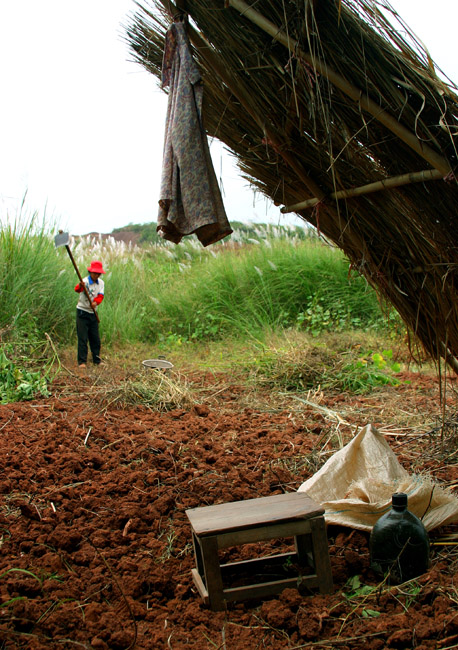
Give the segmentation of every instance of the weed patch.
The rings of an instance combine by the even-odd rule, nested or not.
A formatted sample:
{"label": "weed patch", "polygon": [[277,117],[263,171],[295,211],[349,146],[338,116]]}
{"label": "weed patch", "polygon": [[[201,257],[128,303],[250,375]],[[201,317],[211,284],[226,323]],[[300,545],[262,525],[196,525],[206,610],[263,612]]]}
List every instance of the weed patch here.
{"label": "weed patch", "polygon": [[347,390],[354,393],[367,393],[380,386],[400,386],[401,380],[395,375],[400,371],[401,367],[399,363],[393,361],[393,354],[391,349],[380,352],[371,352],[347,363],[344,363],[340,369],[335,375],[336,384],[343,390]]}
{"label": "weed patch", "polygon": [[46,397],[50,396],[49,385],[58,370],[52,368],[57,358],[51,345],[53,357],[49,356],[48,340],[44,342],[15,344],[11,343],[5,344],[0,352],[0,403],[6,403],[29,400],[33,399],[38,396]]}
{"label": "weed patch", "polygon": [[289,391],[305,391],[320,385],[333,370],[337,360],[331,351],[325,348],[315,347],[310,347],[302,349],[293,348],[282,349],[266,349],[260,354],[253,357],[246,367],[253,380],[272,388]]}

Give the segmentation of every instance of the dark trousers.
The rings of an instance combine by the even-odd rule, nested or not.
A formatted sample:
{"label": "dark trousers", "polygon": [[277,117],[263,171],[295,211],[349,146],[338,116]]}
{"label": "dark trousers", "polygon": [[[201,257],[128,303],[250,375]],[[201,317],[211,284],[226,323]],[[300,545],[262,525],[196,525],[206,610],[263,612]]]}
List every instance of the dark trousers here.
{"label": "dark trousers", "polygon": [[101,364],[100,354],[101,342],[99,332],[99,326],[95,314],[86,312],[77,308],[76,313],[76,325],[78,342],[77,351],[78,364],[87,363],[88,349],[88,341],[90,348],[94,364]]}

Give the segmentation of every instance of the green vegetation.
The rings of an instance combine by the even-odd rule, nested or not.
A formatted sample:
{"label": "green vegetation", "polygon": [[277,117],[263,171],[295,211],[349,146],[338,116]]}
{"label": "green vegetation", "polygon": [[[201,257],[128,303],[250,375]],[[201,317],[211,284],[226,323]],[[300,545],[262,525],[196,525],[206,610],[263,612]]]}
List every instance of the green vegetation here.
{"label": "green vegetation", "polygon": [[[246,239],[243,232],[235,232],[238,243],[225,242],[205,249],[193,238],[177,246],[164,242],[146,247],[132,247],[117,241],[87,238],[71,244],[74,256],[83,275],[91,259],[102,259],[106,270],[106,299],[100,308],[101,330],[105,342],[165,341],[171,343],[196,340],[217,340],[228,336],[261,337],[267,331],[296,327],[316,335],[324,331],[342,331],[350,329],[386,329],[387,321],[375,293],[359,275],[348,276],[349,265],[340,251],[311,236],[298,238],[296,230],[264,228],[257,226]],[[0,328],[14,330],[16,334],[43,337],[45,332],[60,340],[73,337],[76,297],[73,290],[78,280],[64,247],[55,250],[52,234],[39,225],[35,214],[26,225],[7,225],[0,232],[0,273],[5,280],[0,295]]]}
{"label": "green vegetation", "polygon": [[395,373],[400,372],[400,364],[392,361],[393,353],[391,349],[380,352],[370,352],[357,358],[344,365],[339,373],[339,377],[341,389],[357,393],[369,392],[373,388],[383,385],[398,385],[400,382]]}
{"label": "green vegetation", "polygon": [[[340,251],[326,244],[308,229],[254,225],[235,228],[234,235],[216,245],[204,249],[195,238],[188,238],[178,246],[162,240],[144,246],[132,246],[110,238],[88,237],[70,241],[73,254],[83,276],[91,259],[101,259],[106,269],[106,298],[99,310],[104,346],[149,343],[166,352],[184,345],[233,340],[252,341],[262,349],[265,338],[277,332],[302,332],[314,338],[326,333],[365,331],[394,334],[404,329],[397,315],[380,304],[376,294],[361,276],[349,273],[349,264]],[[77,298],[73,290],[78,280],[65,248],[54,248],[54,234],[34,216],[4,225],[0,232],[0,275],[4,279],[0,292],[0,339],[5,342],[26,343],[33,348],[47,339],[64,344],[76,339],[74,317]],[[395,371],[388,352],[375,349],[351,355],[345,367],[332,368],[333,381],[345,389],[362,392],[369,387],[396,382]],[[26,362],[20,354],[16,359],[11,352],[2,359],[2,396],[21,398],[45,391],[45,387],[33,373],[33,360],[39,358],[32,352]],[[284,388],[308,387],[317,378],[291,364]],[[261,350],[255,362],[257,374],[269,375],[282,362]],[[152,228],[142,227],[142,236],[149,237]],[[141,226],[127,226],[126,230],[136,230]]]}
{"label": "green vegetation", "polygon": [[365,341],[365,353],[360,344],[354,345],[342,335],[332,338],[328,335],[317,338],[299,334],[296,340],[289,340],[280,347],[273,345],[259,346],[245,362],[242,367],[256,383],[262,383],[271,389],[289,392],[305,392],[318,386],[322,388],[342,392],[347,391],[361,394],[368,393],[378,387],[387,385],[396,386],[402,383],[397,374],[400,370],[400,364],[392,362],[393,352],[390,348],[380,352],[372,352],[370,346],[377,343],[370,335],[359,332],[358,336]]}
{"label": "green vegetation", "polygon": [[152,288],[149,298],[153,302],[144,317],[142,330],[145,338],[173,344],[185,340],[215,340],[229,336],[261,338],[268,331],[290,328],[298,328],[316,335],[325,331],[342,331],[350,329],[387,329],[387,319],[383,314],[375,293],[359,275],[348,279],[348,264],[339,251],[314,240],[307,241],[267,239],[258,244],[250,243],[236,249],[226,249],[214,257],[207,254],[185,261],[176,261],[174,273]]}
{"label": "green vegetation", "polygon": [[42,342],[32,339],[24,340],[20,343],[4,343],[0,352],[0,403],[29,400],[39,396],[49,396],[48,386],[58,370],[58,363],[55,351],[48,340]]}
{"label": "green vegetation", "polygon": [[6,403],[31,399],[38,394],[45,396],[49,395],[46,378],[37,371],[31,371],[19,368],[14,362],[8,359],[3,349],[0,353],[0,403]]}
{"label": "green vegetation", "polygon": [[39,222],[36,212],[25,224],[19,219],[2,227],[0,231],[0,276],[2,280],[0,290],[0,330],[14,331],[15,338],[26,336],[40,338],[44,332],[64,336],[69,334],[68,319],[68,312],[72,304],[72,298],[67,289],[63,275],[65,270],[55,252],[53,241],[44,224]]}

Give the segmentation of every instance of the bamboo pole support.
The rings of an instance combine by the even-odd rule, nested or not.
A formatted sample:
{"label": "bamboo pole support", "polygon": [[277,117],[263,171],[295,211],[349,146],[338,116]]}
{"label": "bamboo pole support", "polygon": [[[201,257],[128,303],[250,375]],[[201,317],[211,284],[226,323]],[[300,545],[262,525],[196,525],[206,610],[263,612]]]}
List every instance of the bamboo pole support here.
{"label": "bamboo pole support", "polygon": [[[410,184],[443,178],[443,174],[439,171],[435,170],[425,170],[417,172],[412,172],[405,174],[391,177],[370,183],[359,187],[336,191],[330,194],[329,198],[337,200],[349,198],[368,194],[383,190]],[[281,213],[297,212],[304,209],[311,208],[319,203],[321,199],[313,198],[279,209]]]}
{"label": "bamboo pole support", "polygon": [[252,8],[242,0],[227,0],[227,3],[283,45],[292,53],[309,64],[318,72],[344,93],[352,99],[427,161],[445,177],[451,170],[450,165],[446,159],[428,146],[424,144],[408,129],[401,124],[391,115],[359,89],[351,84],[343,77],[327,66],[325,62],[301,50],[297,41],[292,38],[257,11]]}

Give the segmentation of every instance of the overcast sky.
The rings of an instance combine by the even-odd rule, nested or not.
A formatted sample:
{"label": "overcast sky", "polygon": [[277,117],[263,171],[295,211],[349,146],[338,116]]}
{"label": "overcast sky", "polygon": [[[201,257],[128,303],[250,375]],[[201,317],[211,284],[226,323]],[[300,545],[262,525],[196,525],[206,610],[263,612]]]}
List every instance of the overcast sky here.
{"label": "overcast sky", "polygon": [[[91,231],[106,232],[129,223],[144,223],[156,220],[162,157],[163,133],[167,97],[158,87],[156,79],[130,60],[131,55],[123,39],[122,24],[135,9],[133,0],[14,0],[0,0],[0,86],[2,93],[0,112],[0,222],[15,216],[25,195],[26,212],[46,213],[52,222],[73,234],[83,234]],[[428,48],[433,59],[454,82],[458,83],[456,32],[458,21],[458,2],[451,0],[393,0],[391,4]],[[212,147],[216,173],[223,178],[224,200],[229,220],[292,222],[258,194],[256,198],[244,181],[240,179],[230,158],[216,142]]]}

